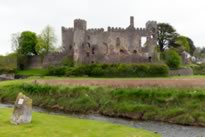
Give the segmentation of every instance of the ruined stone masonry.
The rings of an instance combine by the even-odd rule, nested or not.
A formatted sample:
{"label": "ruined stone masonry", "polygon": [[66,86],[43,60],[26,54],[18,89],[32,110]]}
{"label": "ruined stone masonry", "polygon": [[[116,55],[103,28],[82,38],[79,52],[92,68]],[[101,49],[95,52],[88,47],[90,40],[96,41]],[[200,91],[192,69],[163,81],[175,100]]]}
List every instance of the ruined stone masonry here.
{"label": "ruined stone masonry", "polygon": [[[136,28],[134,22],[134,17],[130,17],[130,25],[126,28],[120,28],[108,27],[106,32],[103,28],[93,29],[87,29],[87,21],[79,19],[74,20],[74,28],[68,28],[62,27],[62,45],[64,49],[62,53],[55,53],[46,56],[44,61],[43,66],[53,65],[58,63],[63,56],[69,58],[75,62],[73,63],[80,64],[107,63],[111,64],[114,63],[140,63],[149,62],[153,61],[153,57],[155,53],[155,47],[157,44],[157,22],[153,21],[147,21],[145,28]],[[32,57],[29,62],[30,67],[40,66],[39,61],[39,57]]]}
{"label": "ruined stone masonry", "polygon": [[[146,24],[146,28],[135,28],[134,23],[134,17],[130,17],[130,25],[126,28],[118,28],[108,27],[107,31],[104,31],[104,29],[87,29],[87,21],[79,19],[74,20],[74,28],[68,28],[62,27],[62,37],[63,47],[71,54],[73,54],[73,58],[74,62],[81,64],[102,63],[131,63],[146,62],[151,60],[153,55],[155,45],[157,45],[157,22],[153,21],[148,21]],[[141,43],[143,38],[146,39],[145,43]]]}

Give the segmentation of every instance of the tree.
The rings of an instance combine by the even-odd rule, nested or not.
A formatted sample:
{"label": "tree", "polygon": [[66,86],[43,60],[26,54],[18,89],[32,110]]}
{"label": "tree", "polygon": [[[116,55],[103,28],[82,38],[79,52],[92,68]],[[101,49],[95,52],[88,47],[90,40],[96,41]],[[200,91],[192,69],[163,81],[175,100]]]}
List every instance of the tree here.
{"label": "tree", "polygon": [[42,44],[39,44],[43,46],[41,46],[44,50],[45,48],[46,53],[47,53],[54,50],[55,49],[55,45],[56,41],[57,41],[56,36],[54,32],[54,29],[50,26],[46,26],[45,28],[40,35],[39,38],[40,41],[38,41]]}
{"label": "tree", "polygon": [[11,36],[12,50],[16,52],[16,51],[19,47],[19,45],[20,33],[13,33]]}
{"label": "tree", "polygon": [[181,47],[183,50],[184,51],[190,52],[190,48],[188,39],[186,38],[188,37],[183,36],[179,36],[177,37],[173,40],[174,42],[174,44],[170,44],[170,47],[176,47],[174,48]]}
{"label": "tree", "polygon": [[17,61],[17,65],[18,69],[24,70],[22,69],[24,69],[26,64],[27,64],[27,60],[28,56],[37,55],[37,53],[35,49],[37,42],[37,38],[36,33],[29,31],[25,31],[21,33],[19,37],[15,36],[13,36],[13,41],[12,43],[16,50]]}
{"label": "tree", "polygon": [[19,40],[19,46],[17,50],[18,53],[26,56],[31,55],[37,55],[37,53],[35,49],[35,47],[37,43],[37,38],[36,33],[28,31],[25,31],[21,33]]}
{"label": "tree", "polygon": [[180,53],[184,51],[185,51],[191,54],[192,56],[196,48],[192,40],[189,38],[185,36],[180,36],[180,35],[176,37],[171,41],[170,40],[169,47],[171,48],[175,48],[178,53]]}
{"label": "tree", "polygon": [[41,64],[43,62],[44,58],[48,51],[46,45],[47,45],[45,40],[41,38],[43,37],[39,36],[38,35],[37,41],[36,48],[35,46],[36,51],[41,58]]}
{"label": "tree", "polygon": [[195,46],[193,41],[191,41],[193,40],[187,37],[187,39],[189,43],[190,50],[190,54],[193,55],[195,50],[196,50],[196,46]]}
{"label": "tree", "polygon": [[158,43],[160,50],[161,51],[163,52],[166,48],[167,47],[168,47],[170,43],[178,34],[177,35],[176,31],[170,24],[166,23],[159,23],[158,26]]}
{"label": "tree", "polygon": [[41,58],[41,62],[43,62],[45,55],[54,50],[55,48],[56,38],[53,28],[49,26],[46,26],[45,28],[39,36],[38,35],[36,47],[36,51]]}

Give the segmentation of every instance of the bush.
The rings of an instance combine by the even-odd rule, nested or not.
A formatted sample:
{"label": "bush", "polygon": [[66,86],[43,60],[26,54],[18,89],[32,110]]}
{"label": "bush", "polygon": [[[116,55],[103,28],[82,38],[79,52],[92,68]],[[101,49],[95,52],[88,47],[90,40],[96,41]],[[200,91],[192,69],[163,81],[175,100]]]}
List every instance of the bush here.
{"label": "bush", "polygon": [[100,77],[150,77],[167,76],[168,74],[168,68],[166,65],[162,64],[93,64],[89,65],[83,65],[70,68],[68,67],[50,68],[48,74],[54,76],[60,76],[64,75],[69,76],[81,76]]}
{"label": "bush", "polygon": [[166,50],[163,54],[163,58],[166,64],[171,68],[175,69],[180,67],[181,62],[181,58],[179,54],[174,50]]}
{"label": "bush", "polygon": [[67,58],[63,58],[63,59],[60,64],[60,65],[69,67],[73,67],[74,65],[74,64],[73,60],[66,57]]}
{"label": "bush", "polygon": [[49,67],[48,70],[48,75],[55,76],[62,76],[66,75],[66,69],[68,68],[64,67]]}
{"label": "bush", "polygon": [[16,69],[14,68],[0,68],[0,74],[2,74],[7,73],[5,74],[10,73],[15,73]]}
{"label": "bush", "polygon": [[192,66],[192,68],[195,76],[196,75],[205,75],[205,64],[198,64],[200,65]]}

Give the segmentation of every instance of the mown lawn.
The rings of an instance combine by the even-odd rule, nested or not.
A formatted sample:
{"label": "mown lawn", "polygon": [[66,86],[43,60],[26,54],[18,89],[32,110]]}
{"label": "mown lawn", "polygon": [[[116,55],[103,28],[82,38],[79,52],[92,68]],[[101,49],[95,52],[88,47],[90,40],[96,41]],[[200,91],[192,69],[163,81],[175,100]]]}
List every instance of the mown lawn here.
{"label": "mown lawn", "polygon": [[111,124],[104,122],[99,122],[91,120],[85,120],[68,117],[62,116],[53,115],[41,113],[33,113],[33,119],[31,124],[19,125],[18,126],[10,124],[9,120],[11,115],[12,111],[11,109],[0,109],[0,136],[5,137],[160,137],[160,135],[147,131],[141,129],[137,129],[124,126],[121,125]]}

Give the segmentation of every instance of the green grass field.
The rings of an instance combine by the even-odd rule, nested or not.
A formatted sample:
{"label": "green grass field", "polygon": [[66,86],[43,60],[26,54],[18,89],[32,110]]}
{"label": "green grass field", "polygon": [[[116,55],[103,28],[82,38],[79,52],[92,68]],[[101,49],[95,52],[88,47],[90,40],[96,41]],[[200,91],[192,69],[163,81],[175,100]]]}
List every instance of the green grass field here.
{"label": "green grass field", "polygon": [[19,125],[14,125],[10,124],[9,120],[12,112],[11,109],[0,109],[0,136],[5,137],[160,137],[160,135],[141,129],[137,129],[124,126],[120,125],[111,124],[104,122],[99,122],[91,120],[85,120],[74,118],[62,116],[52,115],[41,113],[33,113],[33,119],[31,124]]}
{"label": "green grass field", "polygon": [[30,76],[43,76],[47,74],[48,72],[48,70],[46,69],[30,69],[26,70],[20,70],[16,71],[16,75]]}

